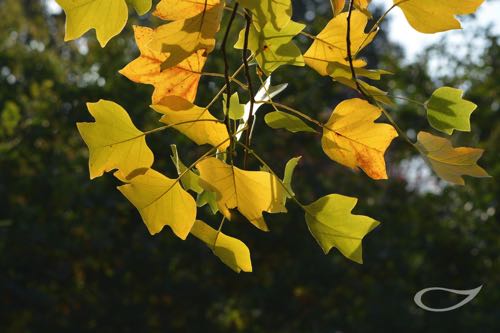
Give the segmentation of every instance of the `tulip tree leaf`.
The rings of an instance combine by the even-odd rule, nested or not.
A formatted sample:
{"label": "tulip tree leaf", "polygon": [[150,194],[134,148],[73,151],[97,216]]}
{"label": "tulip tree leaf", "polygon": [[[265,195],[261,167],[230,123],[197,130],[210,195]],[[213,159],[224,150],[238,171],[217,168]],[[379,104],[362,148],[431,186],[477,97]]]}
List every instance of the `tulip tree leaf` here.
{"label": "tulip tree leaf", "polygon": [[440,131],[450,135],[456,130],[469,132],[471,130],[470,121],[470,117],[472,113],[477,107],[477,105],[462,98],[463,94],[463,90],[447,87],[441,87],[434,92],[431,97],[426,103],[427,115],[428,120],[432,127]]}
{"label": "tulip tree leaf", "polygon": [[439,177],[451,183],[459,185],[465,185],[463,175],[481,178],[490,177],[484,169],[477,165],[477,161],[480,159],[483,153],[482,149],[463,147],[454,148],[449,140],[431,134],[426,132],[420,132],[417,137],[417,145],[424,154],[426,159]]}
{"label": "tulip tree leaf", "polygon": [[326,254],[335,246],[345,257],[358,263],[362,263],[362,240],[366,234],[379,225],[379,222],[369,217],[360,215],[352,215],[351,212],[357,202],[356,198],[349,197],[336,194],[331,194],[321,198],[309,205],[305,206],[305,216],[308,227],[311,233]]}
{"label": "tulip tree leaf", "polygon": [[317,132],[305,123],[299,118],[293,115],[288,114],[284,112],[279,111],[275,111],[269,113],[265,115],[264,119],[267,125],[274,129],[279,129],[283,128],[293,133],[300,132],[310,132],[315,133]]}
{"label": "tulip tree leaf", "polygon": [[239,240],[214,229],[204,222],[199,220],[196,220],[191,231],[191,234],[205,243],[221,261],[233,270],[238,273],[242,271],[247,272],[252,272],[252,267],[249,248],[244,243]]}

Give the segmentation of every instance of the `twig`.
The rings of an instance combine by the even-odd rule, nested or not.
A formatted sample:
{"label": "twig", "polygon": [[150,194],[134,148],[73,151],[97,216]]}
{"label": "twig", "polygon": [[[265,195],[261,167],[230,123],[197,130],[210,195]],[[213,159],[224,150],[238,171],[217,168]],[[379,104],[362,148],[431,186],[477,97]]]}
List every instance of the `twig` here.
{"label": "twig", "polygon": [[[242,58],[244,66],[244,70],[247,81],[248,90],[250,99],[250,112],[248,120],[248,128],[246,134],[246,145],[250,147],[251,134],[254,124],[254,115],[253,115],[255,100],[254,102],[254,97],[252,81],[247,57],[248,49],[249,35],[252,22],[252,18],[247,10],[245,8],[245,15],[246,23],[244,35],[244,44],[242,54]],[[246,167],[248,154],[245,150],[243,166]]]}

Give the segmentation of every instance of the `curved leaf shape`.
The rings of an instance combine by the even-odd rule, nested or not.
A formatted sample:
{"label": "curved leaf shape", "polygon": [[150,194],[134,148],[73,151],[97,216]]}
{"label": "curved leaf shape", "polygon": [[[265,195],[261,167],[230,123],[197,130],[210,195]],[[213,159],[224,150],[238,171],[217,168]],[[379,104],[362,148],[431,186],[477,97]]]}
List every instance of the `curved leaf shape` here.
{"label": "curved leaf shape", "polygon": [[200,185],[207,190],[213,191],[217,193],[217,203],[221,212],[229,219],[231,219],[231,214],[229,210],[235,208],[253,224],[258,228],[264,231],[269,230],[261,212],[275,213],[286,212],[284,201],[285,192],[278,178],[268,172],[262,171],[249,171],[243,170],[225,163],[216,158],[207,158],[198,163],[196,167],[200,172]]}
{"label": "curved leaf shape", "polygon": [[356,98],[343,101],[334,110],[329,120],[324,127],[322,141],[322,147],[324,151],[332,160],[351,168],[360,168],[370,177],[374,179],[387,179],[387,174],[385,164],[384,155],[386,150],[394,138],[398,136],[397,132],[391,125],[387,124],[374,123],[374,121],[380,117],[382,110],[361,99]]}
{"label": "curved leaf shape", "polygon": [[119,105],[113,102],[105,100],[101,100],[96,103],[87,103],[88,110],[96,121],[92,123],[77,123],[77,127],[82,137],[89,149],[89,170],[91,179],[101,176],[103,173],[116,169],[125,177],[135,169],[151,167],[154,160],[154,155],[147,145],[144,133],[135,127],[127,112]]}

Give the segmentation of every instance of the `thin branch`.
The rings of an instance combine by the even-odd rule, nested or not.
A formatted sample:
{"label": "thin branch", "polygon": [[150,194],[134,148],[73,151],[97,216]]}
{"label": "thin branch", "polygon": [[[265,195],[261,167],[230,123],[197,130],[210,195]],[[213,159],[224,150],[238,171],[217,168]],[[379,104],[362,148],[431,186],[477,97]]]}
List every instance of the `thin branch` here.
{"label": "thin branch", "polygon": [[[248,120],[248,124],[249,126],[246,133],[246,145],[249,146],[251,145],[251,134],[254,124],[254,114],[253,116],[255,102],[254,97],[252,81],[248,61],[247,56],[248,50],[249,36],[250,30],[252,23],[252,18],[247,10],[245,8],[245,15],[246,23],[244,35],[244,44],[242,53],[242,57],[246,79],[247,81],[248,91],[250,99],[250,114]],[[246,167],[247,157],[248,155],[245,151],[244,158],[244,167]]]}

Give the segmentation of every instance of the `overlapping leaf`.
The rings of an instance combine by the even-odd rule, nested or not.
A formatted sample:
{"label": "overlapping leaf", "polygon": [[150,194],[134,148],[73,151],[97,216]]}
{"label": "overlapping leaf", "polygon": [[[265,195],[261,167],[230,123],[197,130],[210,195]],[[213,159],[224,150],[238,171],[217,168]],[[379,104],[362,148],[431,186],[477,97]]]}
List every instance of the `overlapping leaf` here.
{"label": "overlapping leaf", "polygon": [[[110,39],[117,35],[123,30],[128,18],[128,12],[127,5],[125,0],[55,0],[63,9],[66,15],[66,28],[65,41],[73,40],[78,38],[91,29],[95,29],[98,40],[102,47],[106,45]],[[147,13],[151,7],[151,0],[132,0],[132,4],[140,15]]]}
{"label": "overlapping leaf", "polygon": [[477,165],[477,161],[481,158],[483,151],[482,149],[463,147],[454,148],[449,140],[431,134],[426,132],[420,132],[417,137],[417,144],[436,173],[439,177],[449,182],[459,185],[465,185],[463,177],[464,175],[481,178],[490,177],[484,169]]}
{"label": "overlapping leaf", "polygon": [[400,7],[411,26],[416,30],[423,33],[433,33],[456,29],[461,29],[461,24],[454,16],[470,14],[474,13],[485,0],[397,0],[392,1]]}
{"label": "overlapping leaf", "polygon": [[78,123],[77,125],[79,132],[89,149],[89,170],[91,179],[101,176],[103,173],[116,169],[125,177],[131,172],[136,169],[143,168],[148,168],[152,165],[154,158],[153,154],[146,143],[144,133],[135,127],[127,112],[119,105],[113,102],[104,100],[94,103],[88,103],[87,106],[89,111],[96,121],[92,123]]}
{"label": "overlapping leaf", "polygon": [[205,144],[209,144],[224,152],[229,145],[229,136],[226,128],[224,124],[216,119],[206,108],[199,107],[180,97],[176,96],[168,96],[162,100],[161,104],[152,105],[152,108],[163,115],[160,121],[171,126],[185,135],[199,145]]}
{"label": "overlapping leaf", "polygon": [[[252,26],[249,34],[248,47],[255,55],[256,60],[265,74],[269,75],[280,66],[285,65],[304,66],[304,60],[301,51],[292,40],[294,37],[304,29],[305,25],[292,21],[290,21],[286,26],[279,30],[269,23],[262,27],[261,31]],[[243,49],[244,45],[244,29],[240,34],[239,39],[235,46],[238,49]]]}
{"label": "overlapping leaf", "polygon": [[263,171],[249,171],[243,170],[225,163],[216,158],[207,158],[198,163],[196,167],[200,172],[200,185],[206,189],[217,193],[217,202],[220,210],[226,218],[231,219],[231,214],[229,210],[235,208],[253,224],[258,228],[265,231],[269,230],[262,214],[264,212],[273,213],[286,212],[283,200],[285,193],[279,179],[270,173]]}
{"label": "overlapping leaf", "polygon": [[161,0],[152,14],[162,19],[171,21],[187,19],[195,16],[206,11],[211,9],[216,6],[220,5],[221,1],[219,0]]}
{"label": "overlapping leaf", "polygon": [[240,4],[250,10],[253,15],[253,21],[259,30],[269,23],[273,26],[275,30],[281,30],[289,23],[292,15],[292,0],[267,0],[263,1],[249,0],[239,0]]}
{"label": "overlapping leaf", "polygon": [[247,272],[252,272],[252,267],[249,248],[244,243],[237,239],[226,235],[223,233],[214,229],[202,221],[196,220],[191,231],[193,235],[204,242],[222,262],[233,270],[238,273],[242,271]]}
{"label": "overlapping leaf", "polygon": [[441,87],[434,92],[431,97],[426,103],[427,117],[431,126],[440,131],[450,135],[456,130],[469,132],[471,130],[470,121],[470,116],[477,107],[477,105],[462,98],[463,94],[462,90],[449,87]]}
{"label": "overlapping leaf", "polygon": [[335,247],[346,257],[358,263],[362,263],[362,240],[366,234],[379,225],[379,222],[369,217],[360,215],[352,215],[351,212],[356,205],[357,199],[336,194],[332,194],[321,198],[313,203],[305,207],[306,212],[305,216],[308,227],[311,233],[326,254],[334,247]]}
{"label": "overlapping leaf", "polygon": [[165,70],[160,69],[162,64],[168,57],[168,54],[154,51],[147,47],[148,43],[153,39],[154,32],[151,28],[134,26],[134,31],[136,42],[141,54],[138,58],[134,60],[122,69],[120,73],[135,82],[154,85],[155,89],[152,98],[153,104],[159,103],[163,97],[172,95],[182,97],[191,102],[195,99],[202,70],[206,61],[205,50],[199,50],[178,64]]}
{"label": "overlapping leaf", "polygon": [[[347,32],[347,13],[341,13],[328,22],[324,29],[316,36],[313,43],[304,55],[305,63],[323,76],[330,75],[335,67],[334,64],[338,63],[349,66],[348,57],[346,36]],[[351,19],[351,49],[353,56],[372,41],[376,34],[376,32],[369,34],[364,32],[368,19],[364,14],[358,11],[353,11]],[[353,59],[353,65],[356,67],[362,67],[366,66],[366,61],[359,59]]]}
{"label": "overlapping leaf", "polygon": [[380,117],[382,110],[361,99],[350,99],[340,103],[333,112],[329,120],[325,125],[323,132],[322,143],[322,147],[324,151],[332,160],[351,168],[360,168],[370,177],[374,179],[386,179],[387,177],[384,156],[386,150],[394,138],[398,136],[396,131],[391,125],[387,124],[374,123],[374,121]]}
{"label": "overlapping leaf", "polygon": [[196,214],[196,203],[189,193],[182,188],[177,179],[171,179],[152,169],[147,169],[146,171],[130,179],[127,184],[117,187],[120,191],[138,210],[151,235],[161,232],[164,226],[169,226],[178,237],[185,240],[195,222]]}

